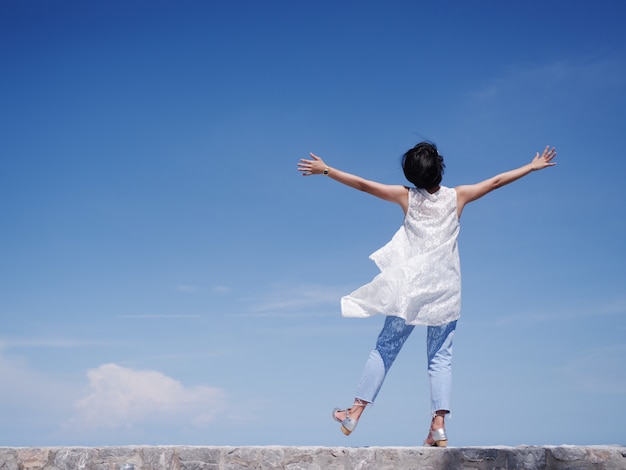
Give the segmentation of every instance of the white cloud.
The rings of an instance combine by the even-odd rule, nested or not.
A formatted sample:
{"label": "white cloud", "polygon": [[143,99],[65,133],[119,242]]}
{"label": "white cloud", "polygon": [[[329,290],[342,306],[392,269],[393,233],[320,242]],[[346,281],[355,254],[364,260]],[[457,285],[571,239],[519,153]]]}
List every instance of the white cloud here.
{"label": "white cloud", "polygon": [[155,420],[170,419],[178,423],[202,426],[212,421],[225,407],[225,393],[220,389],[206,386],[186,387],[178,381],[158,371],[129,369],[115,364],[105,364],[88,371],[87,376],[89,382],[87,394],[75,403],[77,414],[68,427],[89,428],[129,428],[138,424]]}

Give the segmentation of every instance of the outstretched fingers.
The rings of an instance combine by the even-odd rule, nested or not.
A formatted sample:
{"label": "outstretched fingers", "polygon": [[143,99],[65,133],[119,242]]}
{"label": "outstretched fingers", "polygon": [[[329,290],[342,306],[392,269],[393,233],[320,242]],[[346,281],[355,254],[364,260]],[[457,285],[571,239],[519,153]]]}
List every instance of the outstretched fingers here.
{"label": "outstretched fingers", "polygon": [[[554,147],[550,148],[550,146],[546,146],[542,154],[542,158],[548,163],[550,163],[556,156],[556,150]],[[556,164],[557,163],[552,163],[552,165]]]}
{"label": "outstretched fingers", "polygon": [[307,160],[303,159],[301,159],[299,163],[297,165],[297,170],[301,172],[303,177],[304,176],[310,176],[312,173],[311,166],[311,162]]}
{"label": "outstretched fingers", "polygon": [[316,166],[319,166],[319,161],[323,163],[320,157],[317,156],[311,152],[310,155],[313,160],[302,158],[297,165],[297,169],[302,173],[302,176],[309,176],[315,174]]}
{"label": "outstretched fingers", "polygon": [[541,155],[537,152],[533,161],[533,165],[534,169],[542,169],[547,167],[556,165],[556,162],[551,161],[556,157],[556,149],[553,147],[547,146],[541,154]]}

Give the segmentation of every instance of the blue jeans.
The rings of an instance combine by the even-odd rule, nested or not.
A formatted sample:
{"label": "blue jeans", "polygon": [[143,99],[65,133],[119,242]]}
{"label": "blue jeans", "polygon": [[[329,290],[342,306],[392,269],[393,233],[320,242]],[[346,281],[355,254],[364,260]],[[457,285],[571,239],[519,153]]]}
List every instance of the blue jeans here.
{"label": "blue jeans", "polygon": [[[373,403],[381,388],[387,373],[408,337],[414,329],[414,325],[407,325],[404,319],[397,317],[387,316],[382,330],[378,337],[376,347],[371,353],[365,365],[355,397],[369,403]],[[452,376],[452,342],[457,320],[444,325],[427,327],[427,344],[428,372],[430,380],[431,400],[431,410],[433,414],[440,409],[450,412]]]}

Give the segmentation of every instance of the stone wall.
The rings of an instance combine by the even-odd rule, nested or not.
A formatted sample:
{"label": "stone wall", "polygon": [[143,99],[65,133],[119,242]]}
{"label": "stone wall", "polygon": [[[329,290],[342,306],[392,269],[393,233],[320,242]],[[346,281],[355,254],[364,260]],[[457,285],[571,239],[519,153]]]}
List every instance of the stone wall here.
{"label": "stone wall", "polygon": [[533,470],[537,469],[588,470],[626,470],[626,446],[549,446],[438,448],[410,447],[364,447],[360,448],[340,447],[288,447],[276,446],[254,447],[128,446],[117,447],[87,448],[83,447],[17,448],[0,447],[0,470],[118,470],[125,464],[132,464],[136,470],[247,470],[252,469],[319,470],[378,469],[382,470],[401,469],[482,469]]}

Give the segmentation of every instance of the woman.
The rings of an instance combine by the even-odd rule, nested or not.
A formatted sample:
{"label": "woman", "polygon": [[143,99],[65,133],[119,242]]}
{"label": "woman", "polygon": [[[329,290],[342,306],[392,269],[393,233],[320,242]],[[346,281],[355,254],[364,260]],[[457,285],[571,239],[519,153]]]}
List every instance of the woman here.
{"label": "woman", "polygon": [[382,272],[371,282],[341,299],[342,315],[349,317],[367,317],[379,313],[387,316],[382,330],[363,370],[352,407],[344,410],[335,408],[332,418],[341,423],[341,431],[348,436],[353,431],[366,406],[374,402],[387,373],[404,343],[416,325],[427,325],[428,372],[430,381],[432,421],[425,445],[445,447],[448,441],[445,429],[445,416],[450,413],[452,341],[460,311],[461,285],[460,265],[457,244],[460,217],[465,206],[492,191],[538,170],[555,165],[556,150],[547,146],[540,156],[538,152],[530,163],[475,184],[449,188],[441,185],[445,164],[434,143],[421,142],[404,154],[402,164],[405,176],[415,186],[388,185],[369,180],[328,166],[320,157],[310,153],[310,159],[301,159],[297,167],[303,176],[322,175],[400,206],[405,216],[403,225],[389,243],[370,256]]}

